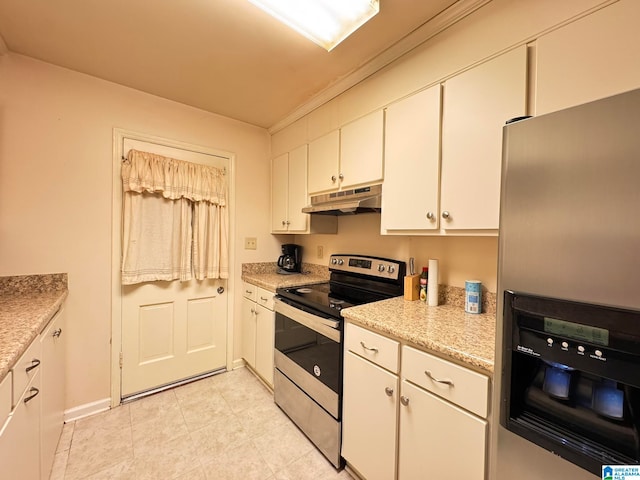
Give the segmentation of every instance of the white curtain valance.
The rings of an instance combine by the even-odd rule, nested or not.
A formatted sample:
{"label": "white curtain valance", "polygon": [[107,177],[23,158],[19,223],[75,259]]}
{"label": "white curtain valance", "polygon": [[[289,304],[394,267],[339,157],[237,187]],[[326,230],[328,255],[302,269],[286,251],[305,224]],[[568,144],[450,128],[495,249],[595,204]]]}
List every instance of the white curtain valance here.
{"label": "white curtain valance", "polygon": [[221,206],[226,206],[227,189],[223,170],[217,168],[131,149],[123,162],[121,171],[124,192],[149,193],[159,193],[165,198],[175,200],[183,198],[196,202],[204,201]]}
{"label": "white curtain valance", "polygon": [[123,195],[123,235],[122,284],[128,285],[143,282],[220,278],[229,279],[228,256],[228,213],[226,201],[227,186],[224,170],[217,168],[170,158],[142,151],[130,150],[122,165]]}

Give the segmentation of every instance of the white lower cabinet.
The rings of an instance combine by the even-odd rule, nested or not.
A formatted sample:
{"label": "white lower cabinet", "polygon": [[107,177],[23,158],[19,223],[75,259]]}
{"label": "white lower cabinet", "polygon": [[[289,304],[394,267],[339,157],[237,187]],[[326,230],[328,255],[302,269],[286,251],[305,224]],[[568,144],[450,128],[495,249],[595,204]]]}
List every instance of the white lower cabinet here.
{"label": "white lower cabinet", "polygon": [[401,389],[400,428],[398,470],[398,479],[415,479],[424,478],[427,471],[430,478],[456,478],[468,480],[481,480],[485,478],[487,422],[456,406],[404,380]]}
{"label": "white lower cabinet", "polygon": [[396,462],[397,410],[399,381],[397,376],[347,350],[344,360],[345,381],[343,391],[343,424],[342,455],[366,480],[386,480],[394,478]]}
{"label": "white lower cabinet", "polygon": [[484,480],[486,476],[489,384],[488,377],[438,357],[405,345],[400,348],[399,342],[347,322],[345,329],[345,346],[343,404],[343,434],[342,455],[350,466],[366,480],[410,480],[422,478],[463,478],[467,480]]}
{"label": "white lower cabinet", "polygon": [[[27,480],[49,479],[57,446],[63,426],[63,416],[65,401],[65,351],[64,312],[62,308],[52,319],[40,335],[29,346],[0,385],[0,406],[2,414],[0,421],[0,478]],[[7,417],[7,403],[12,390],[11,410]]]}
{"label": "white lower cabinet", "polygon": [[267,290],[245,282],[243,288],[244,297],[242,301],[242,345],[243,357],[247,363],[269,386],[273,387],[275,320],[275,315],[273,303],[274,299],[274,293]]}
{"label": "white lower cabinet", "polygon": [[48,479],[51,467],[53,463],[58,442],[62,431],[64,420],[65,396],[65,374],[66,370],[65,359],[66,341],[67,335],[65,331],[65,310],[60,310],[40,336],[42,361],[41,382],[42,399],[41,404],[41,453],[42,479]]}

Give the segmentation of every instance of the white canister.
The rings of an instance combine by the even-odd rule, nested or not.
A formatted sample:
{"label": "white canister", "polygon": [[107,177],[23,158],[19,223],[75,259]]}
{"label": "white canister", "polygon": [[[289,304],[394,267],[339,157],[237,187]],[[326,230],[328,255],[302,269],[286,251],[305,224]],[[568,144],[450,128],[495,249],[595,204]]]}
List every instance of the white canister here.
{"label": "white canister", "polygon": [[477,314],[481,314],[481,282],[476,280],[466,280],[465,283],[465,312],[470,313]]}

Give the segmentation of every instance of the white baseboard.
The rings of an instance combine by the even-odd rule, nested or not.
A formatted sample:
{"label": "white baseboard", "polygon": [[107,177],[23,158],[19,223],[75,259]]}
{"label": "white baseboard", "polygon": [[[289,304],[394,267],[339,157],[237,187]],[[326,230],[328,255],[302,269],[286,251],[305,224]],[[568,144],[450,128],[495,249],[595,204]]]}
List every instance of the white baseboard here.
{"label": "white baseboard", "polygon": [[110,409],[111,401],[110,397],[99,400],[65,410],[64,415],[64,422],[66,423],[81,419]]}
{"label": "white baseboard", "polygon": [[233,360],[232,367],[233,370],[244,367],[247,365],[244,359],[240,358],[241,359],[237,359]]}

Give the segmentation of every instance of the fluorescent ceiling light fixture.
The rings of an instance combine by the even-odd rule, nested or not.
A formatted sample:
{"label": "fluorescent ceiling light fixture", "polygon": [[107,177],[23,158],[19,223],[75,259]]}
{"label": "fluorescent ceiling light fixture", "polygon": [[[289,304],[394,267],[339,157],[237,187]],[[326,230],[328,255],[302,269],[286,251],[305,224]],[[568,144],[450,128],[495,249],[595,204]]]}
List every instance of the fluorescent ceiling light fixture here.
{"label": "fluorescent ceiling light fixture", "polygon": [[379,0],[248,0],[252,3],[282,22],[329,51],[379,12]]}

